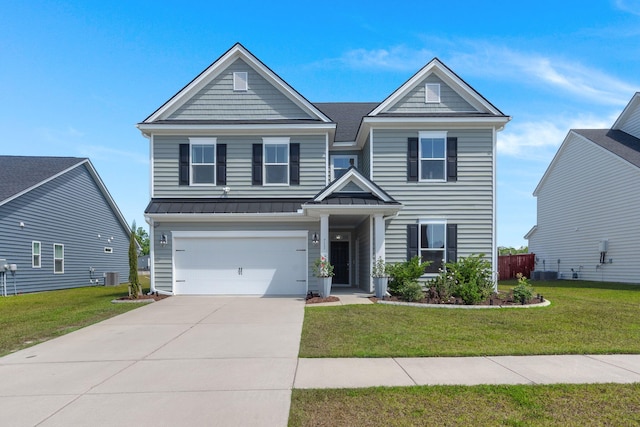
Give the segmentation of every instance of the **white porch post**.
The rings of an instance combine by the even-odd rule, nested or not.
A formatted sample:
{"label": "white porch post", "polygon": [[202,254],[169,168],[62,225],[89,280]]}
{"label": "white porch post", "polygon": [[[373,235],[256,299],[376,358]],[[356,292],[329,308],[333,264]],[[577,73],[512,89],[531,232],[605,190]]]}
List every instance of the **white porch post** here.
{"label": "white porch post", "polygon": [[320,216],[320,245],[321,243],[320,250],[321,256],[325,256],[328,260],[328,256],[329,228],[329,214],[324,214]]}
{"label": "white porch post", "polygon": [[385,259],[385,222],[382,214],[373,214],[374,226],[375,255],[374,257],[376,261],[380,258]]}

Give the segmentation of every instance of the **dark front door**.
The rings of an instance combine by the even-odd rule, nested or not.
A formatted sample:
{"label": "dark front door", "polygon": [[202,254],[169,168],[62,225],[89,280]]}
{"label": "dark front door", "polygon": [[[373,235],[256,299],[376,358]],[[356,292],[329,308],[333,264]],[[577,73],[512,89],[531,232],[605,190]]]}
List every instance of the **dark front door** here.
{"label": "dark front door", "polygon": [[335,284],[343,284],[347,285],[350,283],[349,278],[349,241],[334,242],[336,241],[330,243],[330,261],[334,268],[334,275],[332,283]]}

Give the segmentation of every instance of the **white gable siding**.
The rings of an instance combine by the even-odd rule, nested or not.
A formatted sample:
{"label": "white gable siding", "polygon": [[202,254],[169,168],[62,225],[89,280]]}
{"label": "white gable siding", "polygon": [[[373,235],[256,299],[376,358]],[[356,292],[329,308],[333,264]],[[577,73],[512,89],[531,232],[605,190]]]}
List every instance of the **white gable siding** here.
{"label": "white gable siding", "polygon": [[[640,235],[640,170],[592,143],[574,135],[570,135],[558,155],[537,194],[537,229],[529,239],[529,250],[538,257],[537,270],[558,271],[565,277],[571,277],[571,269],[580,270],[579,277],[586,280],[640,283],[640,252],[638,248]],[[599,243],[600,239],[608,239],[609,245],[606,259],[612,258],[613,264],[599,265]]]}
{"label": "white gable siding", "polygon": [[373,167],[373,180],[398,201],[404,205],[397,218],[389,221],[386,233],[386,254],[391,263],[406,260],[407,237],[406,230],[407,224],[415,224],[418,219],[445,219],[452,224],[458,224],[458,257],[466,257],[472,254],[484,253],[487,260],[491,260],[492,252],[493,228],[493,134],[491,129],[461,130],[449,130],[448,137],[458,137],[458,182],[407,182],[407,138],[418,136],[418,132],[426,129],[402,130],[374,130],[373,137],[374,160]]}
{"label": "white gable siding", "polygon": [[[251,170],[252,166],[252,145],[262,143],[262,136],[217,136],[217,144],[227,144],[227,186],[231,188],[230,197],[312,197],[326,185],[326,173],[325,152],[326,144],[324,135],[308,136],[291,136],[290,143],[300,143],[300,185],[292,186],[252,186]],[[153,197],[165,198],[174,197],[214,197],[221,196],[223,186],[180,186],[178,177],[179,165],[179,145],[189,143],[189,138],[185,136],[155,136],[153,146]]]}
{"label": "white gable siding", "polygon": [[[168,119],[177,120],[249,120],[272,119],[308,119],[312,118],[246,63],[239,58],[171,115]],[[244,91],[234,91],[233,72],[248,72],[248,89]]]}
{"label": "white gable siding", "polygon": [[[389,113],[415,113],[436,112],[440,113],[459,112],[473,112],[478,111],[473,107],[459,95],[450,87],[443,82],[440,78],[435,75],[431,74],[422,81],[412,90],[388,110]],[[440,84],[440,103],[425,103],[425,83],[436,83]]]}
{"label": "white gable siding", "polygon": [[638,138],[640,138],[640,108],[636,108],[629,116],[621,125],[620,130],[625,132]]}

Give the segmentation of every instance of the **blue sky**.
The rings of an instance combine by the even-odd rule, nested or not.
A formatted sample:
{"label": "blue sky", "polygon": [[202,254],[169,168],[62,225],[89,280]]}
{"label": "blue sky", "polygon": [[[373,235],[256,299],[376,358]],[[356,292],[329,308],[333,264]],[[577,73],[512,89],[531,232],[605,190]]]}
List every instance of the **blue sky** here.
{"label": "blue sky", "polygon": [[436,55],[485,97],[513,119],[498,136],[498,245],[518,247],[527,243],[522,236],[536,223],[536,204],[532,192],[570,128],[608,128],[640,86],[640,0],[552,1],[521,2],[509,1],[431,1],[365,2],[327,1],[319,3],[244,1],[240,2],[84,1],[79,2],[4,0],[0,18],[0,118],[2,154],[89,157],[127,219],[145,226],[143,212],[149,198],[148,143],[134,127],[238,41],[312,102],[381,101]]}

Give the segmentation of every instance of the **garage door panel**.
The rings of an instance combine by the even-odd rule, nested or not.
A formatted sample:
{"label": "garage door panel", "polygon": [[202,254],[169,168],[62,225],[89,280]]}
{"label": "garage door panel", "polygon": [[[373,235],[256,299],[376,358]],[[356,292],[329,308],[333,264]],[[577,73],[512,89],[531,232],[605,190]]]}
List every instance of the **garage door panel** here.
{"label": "garage door panel", "polygon": [[281,238],[262,238],[257,236],[250,238],[175,238],[174,266],[175,294],[255,294],[259,295],[294,294],[301,295],[306,292],[306,238],[295,237]]}

